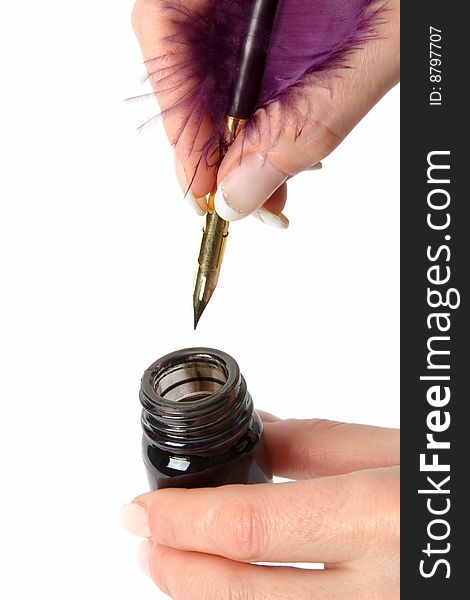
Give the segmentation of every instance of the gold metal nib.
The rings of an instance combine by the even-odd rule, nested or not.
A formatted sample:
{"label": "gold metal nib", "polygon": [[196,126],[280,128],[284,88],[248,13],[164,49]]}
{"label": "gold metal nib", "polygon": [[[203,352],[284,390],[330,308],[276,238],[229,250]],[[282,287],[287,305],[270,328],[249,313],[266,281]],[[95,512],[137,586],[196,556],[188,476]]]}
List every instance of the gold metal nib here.
{"label": "gold metal nib", "polygon": [[[228,232],[229,223],[221,218],[215,211],[214,204],[215,188],[208,197],[208,208],[198,261],[198,269],[195,281],[193,297],[194,319],[194,329],[196,329],[198,322],[212,295],[217,285]],[[228,116],[227,120],[228,137],[226,145],[230,145],[248,121]]]}
{"label": "gold metal nib", "polygon": [[194,317],[194,329],[196,329],[199,320],[213,293],[217,285],[220,269],[222,262],[229,226],[228,222],[219,217],[215,210],[210,208],[211,199],[213,203],[213,193],[208,204],[210,212],[207,213],[198,262],[198,269],[196,277],[193,297]]}

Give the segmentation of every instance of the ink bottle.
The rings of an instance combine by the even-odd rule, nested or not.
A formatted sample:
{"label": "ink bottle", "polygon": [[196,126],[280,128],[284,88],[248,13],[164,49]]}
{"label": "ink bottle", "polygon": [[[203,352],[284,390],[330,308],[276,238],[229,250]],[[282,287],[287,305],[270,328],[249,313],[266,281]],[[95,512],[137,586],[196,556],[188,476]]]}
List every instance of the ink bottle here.
{"label": "ink bottle", "polygon": [[143,458],[151,489],[170,487],[210,487],[234,483],[261,483],[270,482],[272,477],[265,453],[262,423],[254,408],[252,399],[238,365],[231,356],[218,350],[207,348],[190,348],[171,353],[154,362],[145,372],[141,380],[140,400],[143,408],[141,419],[143,434],[142,442]]}

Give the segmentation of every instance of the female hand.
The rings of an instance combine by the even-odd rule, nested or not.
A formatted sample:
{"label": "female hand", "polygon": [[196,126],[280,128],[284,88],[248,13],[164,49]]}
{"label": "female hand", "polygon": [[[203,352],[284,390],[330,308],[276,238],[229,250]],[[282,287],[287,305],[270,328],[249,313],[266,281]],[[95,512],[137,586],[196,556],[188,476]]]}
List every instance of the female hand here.
{"label": "female hand", "polygon": [[[269,415],[262,415],[265,422],[265,439],[269,458],[275,474],[298,480],[281,484],[234,485],[208,489],[164,489],[142,495],[123,508],[123,525],[133,533],[149,539],[140,545],[140,563],[159,587],[174,600],[300,600],[308,599],[350,600],[390,600],[399,598],[399,431],[395,430],[317,420],[279,420]],[[325,570],[311,570],[280,566],[263,566],[252,564],[259,562],[292,563],[325,562]]]}
{"label": "female hand", "polygon": [[[399,79],[399,0],[378,0],[385,6],[376,25],[377,35],[348,57],[347,62],[348,68],[322,72],[322,85],[312,84],[306,90],[307,119],[300,136],[295,125],[281,125],[281,114],[277,101],[270,104],[264,116],[271,125],[261,129],[273,132],[270,139],[251,140],[247,138],[236,140],[224,158],[217,173],[201,160],[201,148],[209,136],[211,125],[207,122],[202,123],[193,150],[187,151],[193,140],[191,133],[183,132],[175,147],[178,179],[184,189],[191,183],[189,201],[200,215],[206,211],[205,195],[213,188],[216,178],[220,190],[216,198],[216,211],[226,220],[237,220],[254,213],[267,223],[282,228],[288,227],[288,221],[281,212],[286,202],[286,182],[288,178],[317,164],[329,154],[364,116]],[[163,0],[136,0],[132,21],[145,61],[168,52],[168,37],[172,31],[171,19],[163,8]],[[162,96],[157,90],[156,80],[151,76],[162,110],[177,103],[187,91],[184,86]],[[172,113],[164,118],[164,126],[171,141],[181,126],[176,114]],[[182,0],[183,5],[203,7],[207,0]]]}

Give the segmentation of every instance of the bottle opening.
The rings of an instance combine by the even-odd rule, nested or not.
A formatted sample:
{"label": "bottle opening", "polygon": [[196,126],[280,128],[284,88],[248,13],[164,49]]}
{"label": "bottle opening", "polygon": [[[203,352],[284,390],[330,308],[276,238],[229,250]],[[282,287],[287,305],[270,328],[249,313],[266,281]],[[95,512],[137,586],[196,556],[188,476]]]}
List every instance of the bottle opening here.
{"label": "bottle opening", "polygon": [[[159,359],[146,370],[141,381],[140,399],[142,406],[142,424],[144,431],[151,439],[153,444],[161,448],[170,448],[173,453],[184,455],[191,450],[200,453],[225,451],[238,442],[253,425],[254,417],[253,403],[237,364],[234,359],[224,352],[209,348],[188,348],[171,353]],[[256,423],[257,435],[261,433],[261,425]]]}
{"label": "bottle opening", "polygon": [[214,357],[208,356],[204,357],[196,357],[192,359],[182,358],[181,362],[174,364],[155,377],[153,387],[157,395],[166,400],[176,402],[192,402],[206,398],[220,390],[227,381],[228,375],[225,365]]}

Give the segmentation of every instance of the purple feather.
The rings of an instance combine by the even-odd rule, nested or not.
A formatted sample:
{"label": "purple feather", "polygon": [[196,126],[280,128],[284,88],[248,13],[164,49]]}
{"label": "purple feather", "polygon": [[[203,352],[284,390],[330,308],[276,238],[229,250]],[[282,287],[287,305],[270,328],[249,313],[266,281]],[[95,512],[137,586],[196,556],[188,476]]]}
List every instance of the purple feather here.
{"label": "purple feather", "polygon": [[275,29],[273,35],[260,95],[260,105],[265,104],[283,93],[306,75],[323,69],[357,45],[359,41],[364,41],[364,34],[369,33],[369,20],[367,16],[367,9],[372,0],[281,0]]}
{"label": "purple feather", "polygon": [[[213,126],[212,135],[201,150],[206,161],[226,136],[225,117],[237,71],[240,44],[246,33],[248,17],[252,0],[208,0],[203,9],[194,9],[176,0],[166,0],[163,6],[175,32],[165,40],[170,49],[169,54],[147,61],[147,66],[155,91],[160,98],[168,91],[174,92],[189,82],[189,92],[181,96],[178,102],[163,113],[175,112],[181,125],[172,143],[176,144],[182,132],[189,127],[194,141],[204,118],[208,117]],[[321,71],[347,65],[345,61],[348,54],[374,35],[374,18],[379,10],[373,0],[281,0],[271,40],[257,108],[264,107],[274,100],[281,100],[282,110],[295,112],[296,93],[302,93],[303,82]],[[174,48],[179,59],[172,67],[163,66],[170,55],[175,56],[170,48]],[[254,119],[251,131],[255,128],[258,120]],[[297,123],[300,130],[303,124]]]}

